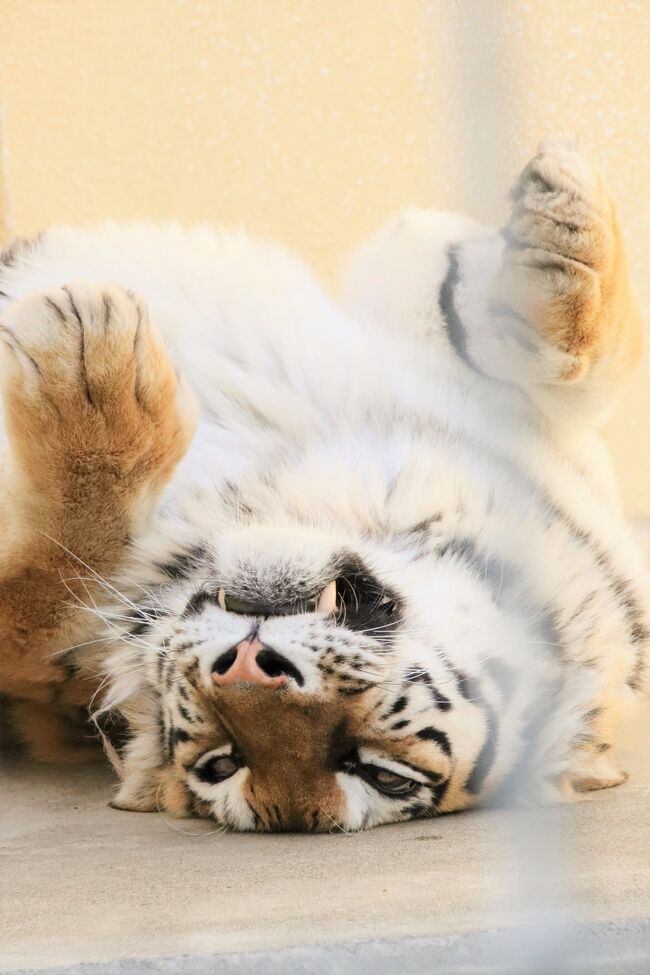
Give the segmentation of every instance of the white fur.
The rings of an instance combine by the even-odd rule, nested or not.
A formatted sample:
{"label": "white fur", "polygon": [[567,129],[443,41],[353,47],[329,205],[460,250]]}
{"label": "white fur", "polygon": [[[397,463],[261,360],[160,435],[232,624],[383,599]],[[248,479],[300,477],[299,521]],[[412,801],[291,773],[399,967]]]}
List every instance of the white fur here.
{"label": "white fur", "polygon": [[[181,584],[167,581],[155,567],[198,542],[210,552],[209,572],[228,590],[252,569],[266,579],[284,565],[297,577],[312,574],[316,583],[333,552],[349,547],[403,597],[407,611],[387,659],[369,636],[358,638],[368,674],[381,676],[388,704],[398,693],[403,669],[417,664],[454,703],[450,711],[436,713],[436,724],[453,742],[452,779],[442,809],[461,808],[477,800],[464,786],[486,739],[489,708],[499,716],[498,743],[480,795],[497,788],[523,751],[522,730],[539,695],[554,695],[534,743],[546,776],[570,775],[575,751],[591,734],[591,708],[625,706],[632,695],[627,683],[639,650],[631,638],[630,615],[611,577],[624,580],[647,623],[644,562],[620,515],[609,458],[587,414],[575,409],[565,425],[562,410],[539,409],[539,372],[496,349],[485,310],[487,282],[500,263],[501,243],[492,232],[453,215],[410,212],[399,218],[362,250],[348,270],[347,312],[333,303],[299,262],[279,248],[238,235],[140,225],[51,230],[28,256],[3,271],[0,287],[11,299],[77,279],[116,284],[142,295],[175,360],[199,394],[203,416],[194,441],[148,528],[134,543],[131,564],[115,584],[137,601],[140,585],[155,589],[171,616],[153,627],[145,639],[121,645],[106,664],[114,682],[106,706],[149,695],[163,635],[169,639],[168,658],[189,638],[194,641],[206,689],[215,656],[247,635],[247,622],[212,605],[190,622],[179,618],[190,594],[207,576],[205,564]],[[472,241],[462,253],[462,277],[456,297],[477,362],[501,361],[501,383],[482,377],[458,358],[449,342],[438,300],[447,268],[446,247],[463,240]],[[261,635],[295,661],[305,675],[305,692],[319,692],[323,680],[305,643],[331,640],[327,622],[298,616],[268,619]],[[400,807],[342,771],[337,775],[349,808],[340,825],[348,829],[403,817]],[[252,828],[239,797],[244,771],[215,789],[214,815],[238,828]],[[431,722],[426,687],[414,686],[403,717],[412,729]],[[481,680],[482,709],[458,692],[453,669]],[[516,687],[506,694],[484,666],[489,659],[502,663],[516,675]],[[445,545],[465,538],[481,553],[478,561]],[[410,529],[428,518],[432,522],[421,538]],[[563,646],[552,646],[548,617]],[[148,761],[138,752],[138,770]]]}

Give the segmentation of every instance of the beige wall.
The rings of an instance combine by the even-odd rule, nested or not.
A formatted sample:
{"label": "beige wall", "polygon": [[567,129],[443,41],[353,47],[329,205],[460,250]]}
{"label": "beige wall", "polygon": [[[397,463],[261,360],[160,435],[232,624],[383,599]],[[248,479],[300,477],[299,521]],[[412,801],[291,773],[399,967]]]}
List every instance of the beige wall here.
{"label": "beige wall", "polygon": [[[650,145],[650,5],[647,0],[462,0],[31,0],[0,0],[0,47],[3,163],[0,182],[0,235],[33,234],[49,223],[91,221],[105,216],[173,218],[242,224],[295,246],[331,280],[337,257],[404,204],[463,208],[483,219],[501,219],[507,182],[545,134],[568,130],[596,154],[618,198],[643,309],[650,310],[650,280],[644,264],[650,243],[648,192]],[[610,432],[629,510],[650,513],[650,374],[647,368],[631,387]]]}

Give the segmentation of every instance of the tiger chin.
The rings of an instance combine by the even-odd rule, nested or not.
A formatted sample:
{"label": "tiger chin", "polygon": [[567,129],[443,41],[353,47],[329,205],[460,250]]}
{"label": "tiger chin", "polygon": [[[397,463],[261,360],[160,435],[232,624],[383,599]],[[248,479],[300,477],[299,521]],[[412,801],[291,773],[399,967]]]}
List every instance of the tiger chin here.
{"label": "tiger chin", "polygon": [[[597,431],[640,354],[641,332],[614,207],[598,173],[574,147],[557,141],[543,145],[514,185],[510,218],[498,231],[449,214],[410,210],[362,247],[347,269],[345,301],[336,306],[298,261],[279,248],[238,235],[144,225],[54,230],[12,249],[0,265],[0,337],[3,345],[4,449],[0,575],[0,692],[12,697],[15,728],[41,759],[78,759],[56,724],[88,698],[121,781],[114,807],[211,818],[241,831],[347,831],[467,809],[480,803],[564,798],[625,781],[615,756],[616,726],[644,691],[650,627],[647,573],[640,550],[620,514],[611,465]],[[125,741],[110,740],[113,718],[127,728]]]}

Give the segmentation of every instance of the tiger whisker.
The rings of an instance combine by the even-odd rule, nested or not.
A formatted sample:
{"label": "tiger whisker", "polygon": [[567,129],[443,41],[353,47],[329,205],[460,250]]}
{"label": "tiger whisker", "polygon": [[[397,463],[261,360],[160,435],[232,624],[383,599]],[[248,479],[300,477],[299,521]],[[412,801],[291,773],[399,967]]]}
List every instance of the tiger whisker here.
{"label": "tiger whisker", "polygon": [[48,659],[59,656],[63,656],[75,650],[96,644],[106,644],[114,642],[120,639],[120,637],[102,637],[69,646],[46,655],[44,659]]}
{"label": "tiger whisker", "polygon": [[155,796],[156,811],[160,814],[161,818],[167,827],[174,832],[188,838],[192,838],[203,839],[210,836],[221,835],[230,830],[227,824],[220,824],[216,829],[208,830],[187,831],[176,826],[172,822],[165,814],[164,810],[160,804],[160,791],[163,784],[162,779],[158,785]]}
{"label": "tiger whisker", "polygon": [[40,531],[41,534],[60,548],[82,565],[89,571],[94,579],[112,592],[120,601],[124,602],[137,612],[139,608],[122,593],[95,570],[87,563],[66,546],[45,532]]}
{"label": "tiger whisker", "polygon": [[[138,616],[136,617],[121,615],[111,612],[112,618],[124,620],[129,622],[140,623],[145,621],[152,627],[161,622],[161,616],[151,616],[147,611],[148,607],[137,607]],[[90,597],[86,583],[91,582],[96,582],[95,578],[78,575],[64,577],[60,574],[61,581],[65,584],[77,581],[81,582],[84,586],[84,588]],[[96,605],[95,601],[92,602]]]}
{"label": "tiger whisker", "polygon": [[331,822],[332,826],[347,836],[351,836],[354,834],[352,832],[346,829],[325,810],[322,806],[318,805],[318,809],[319,813],[323,815]]}
{"label": "tiger whisker", "polygon": [[125,642],[135,642],[147,649],[152,650],[157,654],[161,652],[159,648],[135,635],[129,634],[128,630],[120,630],[118,626],[98,608],[92,599],[92,596],[88,593],[89,597],[94,604],[92,607],[87,605],[83,601],[64,581],[64,584],[74,599],[75,603],[70,604],[91,614],[102,620],[104,624],[115,637],[116,640],[122,640]]}

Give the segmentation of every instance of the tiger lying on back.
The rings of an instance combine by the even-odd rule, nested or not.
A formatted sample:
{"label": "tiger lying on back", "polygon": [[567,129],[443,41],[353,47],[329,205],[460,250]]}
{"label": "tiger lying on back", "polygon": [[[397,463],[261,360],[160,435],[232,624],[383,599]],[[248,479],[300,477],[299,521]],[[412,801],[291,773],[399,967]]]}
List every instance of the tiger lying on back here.
{"label": "tiger lying on back", "polygon": [[59,229],[6,255],[0,273],[6,442],[0,564],[0,691],[12,698],[11,722],[41,758],[79,760],[65,720],[94,693],[93,708],[126,721],[129,741],[111,754],[122,781],[114,806],[212,817],[237,830],[351,830],[466,808],[497,794],[563,795],[616,785],[626,778],[612,754],[616,722],[642,690],[650,623],[644,562],[620,515],[608,456],[595,431],[640,354],[640,333],[614,208],[598,175],[574,149],[557,143],[542,148],[517,181],[509,224],[499,233],[448,214],[409,211],[364,247],[349,269],[347,311],[336,308],[301,266],[281,250],[245,237],[147,226]]}

